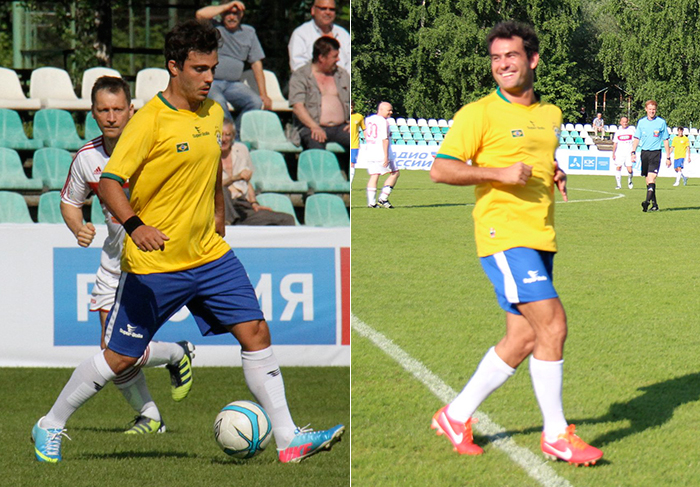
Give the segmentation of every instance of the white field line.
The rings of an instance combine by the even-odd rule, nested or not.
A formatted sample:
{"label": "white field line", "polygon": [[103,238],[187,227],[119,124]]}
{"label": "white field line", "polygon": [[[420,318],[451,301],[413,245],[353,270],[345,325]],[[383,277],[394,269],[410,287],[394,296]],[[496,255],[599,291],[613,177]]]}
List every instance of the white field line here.
{"label": "white field line", "polygon": [[612,200],[627,197],[622,193],[616,193],[590,189],[576,188],[568,187],[567,190],[584,191],[603,194],[612,196],[608,197],[588,199],[571,199],[567,202],[561,201],[557,201],[556,203],[568,204],[569,203],[592,202]]}
{"label": "white field line", "polygon": [[[474,416],[479,422],[473,427],[484,435],[488,436],[493,445],[502,450],[531,477],[545,487],[573,487],[566,479],[558,476],[542,457],[533,453],[529,450],[516,444],[512,437],[508,435],[503,427],[495,423],[484,413],[477,411]],[[376,346],[393,359],[403,368],[429,389],[442,403],[449,403],[458,393],[428,369],[419,361],[410,356],[388,338],[360,320],[355,315],[351,315],[351,326],[357,333],[373,342]]]}

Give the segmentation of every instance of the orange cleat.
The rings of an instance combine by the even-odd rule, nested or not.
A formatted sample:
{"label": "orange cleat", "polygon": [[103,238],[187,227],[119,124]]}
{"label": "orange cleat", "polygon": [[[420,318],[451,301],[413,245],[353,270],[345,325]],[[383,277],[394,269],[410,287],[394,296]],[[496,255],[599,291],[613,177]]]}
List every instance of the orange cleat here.
{"label": "orange cleat", "polygon": [[603,456],[603,452],[596,448],[587,444],[579,437],[575,433],[575,425],[571,424],[566,429],[565,433],[560,434],[556,442],[547,442],[543,433],[541,439],[541,447],[544,455],[548,458],[554,460],[560,459],[577,466],[582,465],[588,466],[593,465]]}
{"label": "orange cleat", "polygon": [[474,455],[479,455],[483,453],[483,449],[473,442],[472,424],[477,421],[473,418],[469,418],[466,423],[461,423],[453,420],[448,417],[446,411],[448,406],[444,406],[433,416],[432,421],[431,428],[436,430],[437,436],[444,435],[452,442],[455,451],[461,454]]}

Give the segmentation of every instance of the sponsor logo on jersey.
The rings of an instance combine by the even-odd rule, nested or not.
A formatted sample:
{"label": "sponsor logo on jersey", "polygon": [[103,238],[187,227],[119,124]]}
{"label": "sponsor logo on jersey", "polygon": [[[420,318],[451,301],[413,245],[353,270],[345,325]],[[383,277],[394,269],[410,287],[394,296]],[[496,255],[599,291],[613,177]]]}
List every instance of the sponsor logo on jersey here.
{"label": "sponsor logo on jersey", "polygon": [[185,152],[189,151],[189,146],[187,142],[183,142],[185,143],[180,143],[176,145],[176,149],[178,153]]}
{"label": "sponsor logo on jersey", "polygon": [[137,327],[132,325],[126,324],[127,330],[125,330],[122,328],[119,329],[119,332],[124,335],[127,336],[134,338],[142,339],[143,335],[139,333],[135,333],[136,328]]}
{"label": "sponsor logo on jersey", "polygon": [[209,133],[208,131],[202,132],[199,127],[196,126],[194,127],[197,133],[193,134],[192,135],[193,138],[196,138],[204,136],[210,135],[210,131]]}
{"label": "sponsor logo on jersey", "polygon": [[540,281],[546,281],[548,280],[547,276],[540,276],[537,270],[529,270],[531,271],[527,271],[530,277],[526,278],[523,278],[523,282],[524,284],[528,284]]}
{"label": "sponsor logo on jersey", "polygon": [[99,175],[103,172],[102,171],[101,167],[97,166],[93,172],[94,175]]}

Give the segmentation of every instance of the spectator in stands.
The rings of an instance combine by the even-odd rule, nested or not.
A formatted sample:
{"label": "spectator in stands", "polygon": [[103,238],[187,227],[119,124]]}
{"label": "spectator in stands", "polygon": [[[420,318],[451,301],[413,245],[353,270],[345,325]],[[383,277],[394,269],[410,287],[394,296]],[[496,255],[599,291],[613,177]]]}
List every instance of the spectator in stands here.
{"label": "spectator in stands", "polygon": [[597,113],[596,118],[593,120],[592,125],[594,132],[594,136],[596,136],[603,137],[605,132],[604,125],[604,121],[601,113]]}
{"label": "spectator in stands", "polygon": [[225,214],[225,224],[230,225],[295,225],[294,217],[288,214],[274,211],[270,208],[262,206],[256,201],[256,196],[250,181],[254,169],[248,148],[240,142],[234,142],[236,133],[234,126],[230,119],[225,119],[222,130],[221,153],[221,159],[223,171],[222,178]]}
{"label": "spectator in stands", "polygon": [[309,62],[312,58],[314,42],[321,36],[327,36],[336,39],[340,45],[340,56],[339,65],[350,73],[350,35],[345,29],[335,24],[336,12],[335,0],[315,0],[311,10],[312,19],[298,27],[292,33],[288,46],[291,70],[295,71]]}
{"label": "spectator in stands", "polygon": [[337,65],[339,53],[339,42],[330,37],[321,37],[314,42],[313,60],[297,70],[292,74],[289,85],[289,102],[293,110],[295,126],[299,133],[304,149],[312,148],[325,149],[326,143],[333,141],[339,143],[349,151],[350,142],[349,129],[350,78],[348,72]]}
{"label": "spectator in stands", "polygon": [[586,111],[585,107],[582,106],[580,110],[579,119],[578,123],[579,122],[581,124],[586,124],[588,120],[588,115]]}
{"label": "spectator in stands", "polygon": [[[227,107],[227,102],[232,105],[236,113],[235,126],[239,134],[242,114],[247,111],[259,109],[271,109],[272,101],[267,95],[262,61],[265,55],[254,28],[241,22],[244,15],[245,7],[241,1],[234,1],[220,5],[213,5],[201,8],[195,13],[198,20],[211,20],[214,26],[219,30],[222,40],[222,44],[219,50],[219,63],[216,70],[215,78],[210,90],[209,97],[219,103],[224,109],[225,118],[233,119]],[[249,63],[259,90],[260,96],[240,80],[246,63]],[[222,17],[220,22],[214,18],[219,15]]]}
{"label": "spectator in stands", "polygon": [[[397,168],[391,152],[387,118],[393,114],[393,106],[387,102],[381,102],[378,106],[376,114],[365,118],[365,124],[366,128],[365,135],[366,142],[365,159],[370,177],[368,181],[366,190],[367,196],[367,203],[369,208],[394,208],[388,199],[395,185],[400,173]],[[385,181],[378,199],[376,199],[377,188],[379,176],[390,173]]]}

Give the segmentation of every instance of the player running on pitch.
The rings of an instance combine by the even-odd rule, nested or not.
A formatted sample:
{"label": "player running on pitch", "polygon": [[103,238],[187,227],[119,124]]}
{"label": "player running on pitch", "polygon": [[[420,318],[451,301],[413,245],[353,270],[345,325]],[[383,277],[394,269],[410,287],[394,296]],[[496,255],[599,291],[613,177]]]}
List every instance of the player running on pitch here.
{"label": "player running on pitch", "polygon": [[433,417],[432,426],[439,435],[445,435],[460,454],[479,455],[483,449],[474,443],[472,432],[473,414],[482,402],[508,379],[528,356],[533,387],[544,419],[541,448],[546,456],[584,465],[593,464],[603,456],[602,451],[587,444],[575,434],[575,426],[568,424],[564,416],[562,400],[563,348],[567,333],[567,323],[564,309],[552,284],[553,257],[557,250],[554,226],[554,185],[566,200],[566,176],[558,167],[553,155],[557,147],[562,117],[559,108],[539,100],[533,89],[534,72],[539,60],[539,40],[530,26],[514,22],[496,24],[487,37],[492,73],[498,85],[496,92],[462,108],[454,117],[454,123],[442,144],[431,169],[431,176],[434,181],[460,186],[475,185],[476,201],[473,213],[478,254],[484,269],[494,286],[499,304],[506,312],[506,334],[502,340],[488,351],[462,392],[449,404],[438,410]]}
{"label": "player running on pitch", "polygon": [[[92,140],[78,151],[73,161],[61,195],[61,212],[66,224],[76,237],[80,246],[87,247],[91,244],[96,232],[92,223],[84,223],[82,208],[92,191],[99,198],[99,178],[123,130],[133,113],[129,86],[122,78],[104,76],[98,79],[92,89],[92,114],[103,135]],[[173,400],[179,401],[187,397],[192,385],[191,361],[194,347],[190,342],[173,343],[152,341],[135,365],[114,379],[115,385],[138,414],[132,427],[125,432],[131,434],[165,432],[166,428],[159,411],[150,394],[141,368],[166,365],[171,375]],[[102,203],[108,234],[103,245],[100,264],[92,292],[90,310],[99,311],[102,328],[100,344],[104,350],[105,323],[107,315],[113,305],[120,275],[120,257],[125,233]],[[61,413],[53,409],[41,423],[51,425]]]}

